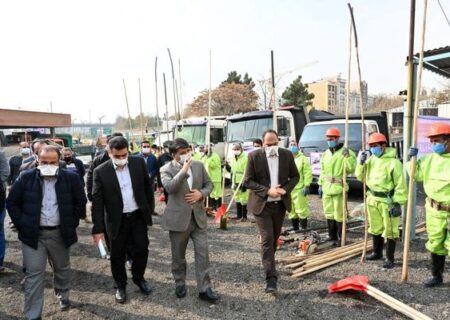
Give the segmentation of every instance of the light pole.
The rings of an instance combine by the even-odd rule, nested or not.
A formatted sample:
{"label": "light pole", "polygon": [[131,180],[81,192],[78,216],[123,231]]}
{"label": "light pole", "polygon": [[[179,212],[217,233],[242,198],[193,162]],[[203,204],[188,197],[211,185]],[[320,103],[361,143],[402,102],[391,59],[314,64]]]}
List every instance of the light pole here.
{"label": "light pole", "polygon": [[100,137],[104,136],[103,135],[102,120],[105,116],[106,115],[103,115],[98,118],[99,119],[100,131]]}

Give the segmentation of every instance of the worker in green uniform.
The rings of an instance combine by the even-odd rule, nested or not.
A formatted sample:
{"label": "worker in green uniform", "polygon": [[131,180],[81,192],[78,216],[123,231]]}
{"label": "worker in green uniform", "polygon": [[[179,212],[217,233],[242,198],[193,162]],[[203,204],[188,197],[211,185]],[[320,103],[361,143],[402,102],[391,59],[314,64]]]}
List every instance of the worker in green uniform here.
{"label": "worker in green uniform", "polygon": [[222,202],[222,165],[220,157],[218,154],[213,152],[211,147],[206,149],[203,145],[199,150],[202,155],[201,160],[204,164],[206,170],[213,184],[213,190],[209,196],[209,205],[213,210],[217,210],[221,206]]}
{"label": "worker in green uniform", "polygon": [[[193,148],[192,155],[192,159],[197,161],[201,161],[201,159],[203,155],[204,154],[200,153],[200,147],[196,146],[197,147]],[[202,145],[201,147],[203,147]]]}
{"label": "worker in green uniform", "polygon": [[[424,282],[424,287],[434,287],[443,284],[443,274],[445,267],[445,257],[450,254],[450,125],[445,123],[437,123],[432,125],[428,134],[433,152],[422,157],[416,161],[415,181],[422,181],[425,192],[427,196],[425,208],[426,210],[426,229],[428,236],[428,240],[426,244],[427,250],[431,252],[432,272],[432,277]],[[418,152],[417,148],[413,146],[409,151],[409,156],[417,156]],[[409,163],[407,168],[410,169]]]}
{"label": "worker in green uniform", "polygon": [[310,192],[310,185],[312,181],[312,169],[308,158],[299,150],[297,142],[294,140],[290,142],[290,150],[293,154],[296,166],[300,176],[299,181],[291,193],[292,205],[291,211],[289,213],[288,217],[291,221],[293,227],[286,231],[298,231],[300,227],[303,229],[307,229],[307,220],[310,215],[309,205],[307,196]]}
{"label": "worker in green uniform", "polygon": [[231,164],[227,164],[227,170],[231,172],[232,186],[233,191],[236,193],[235,197],[237,213],[236,220],[243,222],[247,221],[247,205],[248,197],[249,193],[245,186],[241,183],[244,177],[245,171],[247,164],[248,159],[240,143],[233,144],[232,150],[234,154]]}
{"label": "worker in green uniform", "polygon": [[396,241],[399,237],[399,225],[400,217],[402,213],[401,206],[406,203],[407,199],[406,181],[403,172],[403,165],[396,157],[396,148],[387,147],[387,139],[382,133],[373,133],[369,138],[368,144],[372,155],[369,158],[366,152],[361,153],[355,173],[358,180],[365,181],[368,190],[367,199],[367,205],[369,228],[368,232],[372,235],[373,241],[373,252],[365,258],[368,260],[375,260],[382,259],[383,255],[383,247],[386,238],[386,259],[383,265],[383,269],[392,269],[394,266],[394,256],[396,245]]}
{"label": "worker in green uniform", "polygon": [[[343,170],[345,164],[347,175],[353,174],[356,166],[356,157],[353,151],[343,147],[343,143],[339,143],[340,133],[339,128],[331,127],[326,132],[326,137],[328,148],[322,155],[321,160],[321,171],[318,182],[319,186],[318,193],[322,199],[324,212],[326,216],[329,236],[328,240],[333,241],[338,245],[342,233],[343,207]],[[348,184],[345,189],[348,190]]]}

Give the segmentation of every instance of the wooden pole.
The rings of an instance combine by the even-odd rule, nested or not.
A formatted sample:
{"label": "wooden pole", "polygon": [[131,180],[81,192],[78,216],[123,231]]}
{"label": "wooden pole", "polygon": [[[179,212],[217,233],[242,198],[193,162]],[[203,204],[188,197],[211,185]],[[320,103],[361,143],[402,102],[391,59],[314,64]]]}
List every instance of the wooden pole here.
{"label": "wooden pole", "polygon": [[[408,278],[408,271],[410,240],[411,235],[410,232],[412,223],[411,219],[413,208],[414,179],[416,168],[416,156],[410,158],[410,169],[408,191],[408,197],[406,217],[406,224],[404,230],[404,248],[403,255],[402,278],[402,282],[407,282]],[[424,9],[422,26],[421,45],[419,56],[418,74],[415,97],[412,138],[412,145],[416,147],[417,139],[417,121],[419,110],[419,100],[421,88],[421,84],[423,69],[424,49],[426,29],[427,8],[428,0],[424,0]]]}
{"label": "wooden pole", "polygon": [[184,110],[182,96],[182,86],[181,69],[181,64],[180,59],[178,59],[179,83],[179,109],[181,113]]}
{"label": "wooden pole", "polygon": [[157,63],[158,59],[156,56],[155,61],[155,96],[156,110],[157,124],[157,128],[156,128],[158,135],[158,146],[161,146],[161,135],[160,133],[161,131],[159,127],[160,119],[159,111],[158,96],[158,92],[157,67]]}
{"label": "wooden pole", "polygon": [[171,49],[167,48],[169,57],[170,59],[172,75],[172,81],[173,93],[174,105],[176,120],[177,124],[180,119],[180,115],[179,111],[177,107],[176,96],[176,89],[175,76],[173,62],[170,50]]}
{"label": "wooden pole", "polygon": [[141,86],[141,82],[139,77],[138,79],[138,84],[139,94],[139,98],[140,116],[140,120],[141,136],[141,140],[145,139],[144,138],[144,131],[143,118],[142,101]]}
{"label": "wooden pole", "polygon": [[125,81],[123,78],[123,82],[124,92],[126,104],[128,116],[129,127],[130,133],[130,138],[131,140],[132,130],[132,125],[130,111],[128,100],[126,88]]}
{"label": "wooden pole", "polygon": [[[349,116],[350,94],[351,71],[352,45],[352,34],[353,30],[352,23],[350,23],[349,44],[348,72],[347,79],[346,106],[345,104],[345,129],[344,148],[348,148],[348,136]],[[347,184],[347,174],[346,165],[344,165],[343,172],[343,206],[342,210],[343,214],[342,229],[341,242],[341,246],[345,246],[346,242],[347,213],[347,192],[346,188]]]}
{"label": "wooden pole", "polygon": [[165,73],[163,73],[163,80],[164,88],[165,106],[165,114],[166,126],[166,130],[169,131],[169,117],[168,108],[167,93],[166,80]]}
{"label": "wooden pole", "polygon": [[208,101],[208,116],[206,130],[205,144],[208,151],[208,156],[212,155],[211,154],[210,141],[210,122],[211,114],[212,94],[212,69],[211,71],[212,65],[212,59],[211,50],[209,50],[209,80]]}
{"label": "wooden pole", "polygon": [[276,113],[277,107],[277,100],[276,95],[275,80],[274,61],[274,52],[275,51],[271,50],[271,66],[272,94],[273,102],[272,106],[273,116],[273,128],[271,128],[275,131],[277,131],[277,117]]}
{"label": "wooden pole", "polygon": [[[366,141],[365,118],[364,116],[365,110],[363,95],[363,85],[361,73],[358,44],[358,40],[356,26],[352,7],[349,2],[348,5],[350,12],[353,29],[354,35],[356,55],[357,62],[359,83],[360,91],[360,103],[361,125],[361,134],[362,148],[362,152],[365,152],[366,148]],[[366,196],[367,190],[365,182],[366,178],[366,171],[364,166],[363,168],[363,182],[362,180],[363,188],[363,202],[365,222],[364,239],[364,246],[361,258],[361,262],[365,262],[366,250],[367,252],[368,230],[368,226],[367,203]]]}

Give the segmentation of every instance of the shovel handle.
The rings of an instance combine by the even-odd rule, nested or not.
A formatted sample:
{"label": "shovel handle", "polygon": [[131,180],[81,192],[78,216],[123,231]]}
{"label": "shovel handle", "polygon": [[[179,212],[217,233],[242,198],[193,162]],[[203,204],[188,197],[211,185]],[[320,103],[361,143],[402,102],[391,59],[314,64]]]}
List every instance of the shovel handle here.
{"label": "shovel handle", "polygon": [[371,296],[377,300],[385,304],[395,310],[412,319],[419,320],[431,320],[433,319],[409,306],[381,291],[372,286],[368,285],[366,293]]}

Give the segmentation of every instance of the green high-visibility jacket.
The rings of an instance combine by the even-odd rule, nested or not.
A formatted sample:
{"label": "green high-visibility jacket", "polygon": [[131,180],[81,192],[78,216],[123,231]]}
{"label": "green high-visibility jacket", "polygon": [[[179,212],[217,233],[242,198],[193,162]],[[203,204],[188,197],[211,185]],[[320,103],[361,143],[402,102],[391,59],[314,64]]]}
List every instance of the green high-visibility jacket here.
{"label": "green high-visibility jacket", "polygon": [[201,159],[205,166],[205,168],[212,182],[221,182],[222,172],[221,164],[221,160],[219,155],[215,153],[210,154],[212,155],[204,155]]}
{"label": "green high-visibility jacket", "polygon": [[[423,182],[424,190],[427,196],[427,197],[439,202],[450,203],[450,154],[441,154],[433,153],[424,156],[417,160],[416,165],[416,170],[414,179],[419,182]],[[410,164],[408,161],[407,166],[408,171],[410,172]]]}
{"label": "green high-visibility jacket", "polygon": [[[354,152],[349,148],[349,156],[346,158],[344,157],[343,152],[344,148],[342,147],[333,153],[332,153],[330,149],[323,153],[321,159],[321,172],[318,183],[322,188],[323,193],[329,195],[335,195],[342,194],[342,183],[344,164],[346,165],[346,172],[348,176],[353,173],[355,169],[356,165],[356,157]],[[335,179],[341,180],[341,182],[337,181],[331,183],[332,179],[337,180]]]}
{"label": "green high-visibility jacket", "polygon": [[312,171],[311,166],[309,160],[302,152],[298,152],[298,153],[295,157],[295,163],[300,176],[299,182],[297,184],[294,189],[295,190],[300,190],[304,188],[305,187],[309,187],[312,181]]}
{"label": "green high-visibility jacket", "polygon": [[198,152],[194,152],[192,156],[193,161],[194,160],[201,161],[201,157],[202,157],[200,153]]}
{"label": "green high-visibility jacket", "polygon": [[[407,200],[407,193],[406,182],[403,171],[403,165],[396,157],[396,149],[388,147],[380,157],[377,157],[373,155],[369,157],[364,165],[357,164],[355,174],[359,181],[363,181],[363,169],[365,166],[366,174],[366,184],[369,189],[376,192],[388,193],[392,190],[395,190],[391,200],[395,203],[405,204]],[[377,201],[388,203],[388,198],[384,197],[375,197]]]}
{"label": "green high-visibility jacket", "polygon": [[243,151],[238,157],[234,156],[231,162],[232,183],[236,185],[236,186],[241,182],[244,177],[244,173],[246,168],[248,159],[246,154]]}

